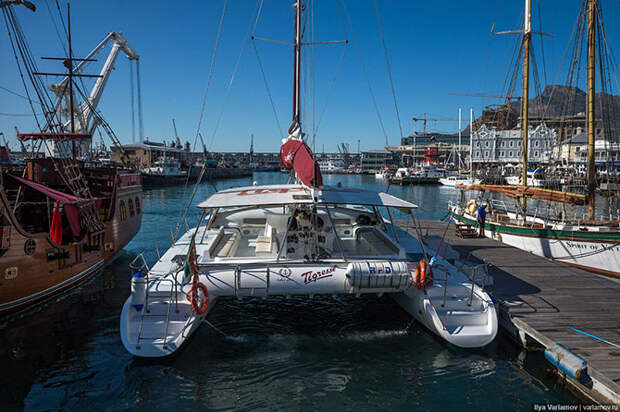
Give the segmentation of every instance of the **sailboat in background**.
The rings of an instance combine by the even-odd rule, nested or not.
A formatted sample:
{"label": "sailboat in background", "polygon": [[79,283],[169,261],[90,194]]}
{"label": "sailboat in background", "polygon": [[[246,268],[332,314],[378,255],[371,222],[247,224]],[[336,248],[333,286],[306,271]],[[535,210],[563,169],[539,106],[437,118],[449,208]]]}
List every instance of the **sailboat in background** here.
{"label": "sailboat in background", "polygon": [[[520,209],[514,212],[492,208],[485,223],[485,232],[486,236],[518,248],[576,267],[602,274],[620,277],[620,220],[596,221],[595,216],[595,191],[596,187],[595,158],[595,71],[597,28],[597,16],[600,12],[596,0],[586,0],[587,12],[588,49],[587,62],[587,106],[588,164],[587,174],[588,182],[587,196],[571,193],[528,186],[528,103],[529,81],[529,56],[531,31],[531,0],[525,0],[525,21],[523,33],[523,64],[522,133],[523,141],[521,186],[472,185],[466,189],[501,193],[511,198],[520,199]],[[587,205],[589,218],[581,220],[567,220],[565,215],[560,219],[552,219],[547,216],[538,216],[526,213],[527,198],[539,199],[575,205]],[[478,226],[475,200],[471,200],[466,204],[450,205],[450,213],[456,223]]]}

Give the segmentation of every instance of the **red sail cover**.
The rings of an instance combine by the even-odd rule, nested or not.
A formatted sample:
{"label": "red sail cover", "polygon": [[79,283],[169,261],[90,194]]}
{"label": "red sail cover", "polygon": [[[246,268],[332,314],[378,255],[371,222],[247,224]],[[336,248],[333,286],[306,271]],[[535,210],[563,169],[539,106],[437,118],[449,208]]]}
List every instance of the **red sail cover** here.
{"label": "red sail cover", "polygon": [[54,189],[53,189],[42,184],[18,177],[13,175],[8,174],[6,175],[32,188],[57,201],[62,202],[66,216],[70,226],[73,236],[79,237],[81,233],[80,214],[78,206],[76,204],[81,200],[74,196]]}
{"label": "red sail cover", "polygon": [[281,164],[288,169],[294,169],[303,184],[307,186],[322,186],[322,176],[319,167],[312,154],[308,146],[302,140],[290,140],[281,146],[280,155]]}
{"label": "red sail cover", "polygon": [[56,204],[54,212],[52,218],[50,230],[50,236],[53,242],[57,244],[62,244],[62,226],[61,222],[60,203],[57,199]]}

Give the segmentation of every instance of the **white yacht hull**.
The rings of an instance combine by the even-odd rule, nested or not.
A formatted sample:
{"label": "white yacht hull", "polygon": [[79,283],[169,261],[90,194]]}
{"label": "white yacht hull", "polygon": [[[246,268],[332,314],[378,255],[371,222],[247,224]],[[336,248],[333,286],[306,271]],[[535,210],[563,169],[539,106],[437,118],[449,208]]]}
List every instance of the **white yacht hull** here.
{"label": "white yacht hull", "polygon": [[[566,264],[602,274],[620,277],[620,235],[603,231],[597,232],[601,227],[592,227],[592,231],[573,226],[552,226],[548,229],[535,229],[526,226],[522,227],[498,223],[487,219],[485,235],[508,245]],[[462,213],[459,209],[453,208],[453,219],[459,222],[477,225],[475,216],[466,213]],[[605,240],[597,240],[597,235],[601,238],[609,238]],[[587,240],[576,237],[588,236]]]}
{"label": "white yacht hull", "polygon": [[470,179],[472,178],[460,179],[440,178],[439,181],[442,185],[450,187],[456,187],[456,185],[471,186],[469,185],[476,184],[480,184],[482,180],[478,179]]}
{"label": "white yacht hull", "polygon": [[[142,357],[161,357],[170,355],[180,348],[208,315],[219,297],[265,297],[273,295],[291,295],[302,296],[350,294],[390,294],[408,312],[437,335],[458,346],[467,348],[484,346],[493,340],[497,332],[497,319],[492,299],[483,291],[475,285],[473,298],[471,292],[472,286],[464,274],[439,258],[436,273],[450,273],[446,297],[446,305],[441,307],[445,283],[438,279],[426,288],[426,293],[412,284],[416,265],[403,261],[367,260],[307,263],[293,262],[249,263],[218,268],[212,266],[199,268],[199,281],[207,287],[210,299],[208,311],[200,316],[195,313],[186,297],[192,285],[181,286],[183,269],[177,258],[187,253],[192,230],[182,237],[149,271],[147,304],[138,311],[134,306],[135,301],[133,295],[127,299],[121,314],[121,341],[131,354]],[[197,255],[209,244],[197,244]],[[470,297],[473,303],[469,305]]]}

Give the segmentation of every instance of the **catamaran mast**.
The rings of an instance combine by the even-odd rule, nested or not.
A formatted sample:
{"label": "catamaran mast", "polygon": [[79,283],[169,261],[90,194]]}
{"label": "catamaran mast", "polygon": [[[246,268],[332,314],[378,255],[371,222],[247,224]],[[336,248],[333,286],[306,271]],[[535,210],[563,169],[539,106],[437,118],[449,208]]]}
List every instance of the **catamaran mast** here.
{"label": "catamaran mast", "polygon": [[293,121],[289,130],[289,134],[293,132],[295,128],[299,128],[299,136],[302,137],[300,116],[301,110],[301,49],[302,43],[302,13],[303,11],[302,0],[297,0],[295,3],[295,32],[294,55],[293,95]]}
{"label": "catamaran mast", "polygon": [[588,38],[587,73],[587,119],[588,151],[587,157],[588,165],[587,174],[588,186],[588,216],[589,220],[595,220],[595,124],[595,57],[596,49],[595,51],[596,9],[596,0],[589,0],[588,5]]}
{"label": "catamaran mast", "polygon": [[[529,58],[531,31],[531,0],[525,0],[525,17],[523,35],[523,59],[522,76],[523,80],[522,91],[522,162],[522,184],[525,193],[527,186],[528,147],[528,128],[529,124],[528,113],[529,77]],[[526,212],[527,200],[525,196],[521,200],[522,212]]]}

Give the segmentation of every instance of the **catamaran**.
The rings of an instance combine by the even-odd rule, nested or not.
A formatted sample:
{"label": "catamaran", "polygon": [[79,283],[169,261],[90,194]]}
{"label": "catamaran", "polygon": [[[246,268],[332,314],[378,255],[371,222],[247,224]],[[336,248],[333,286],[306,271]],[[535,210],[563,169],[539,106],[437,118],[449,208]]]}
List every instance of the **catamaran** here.
{"label": "catamaran", "polygon": [[293,121],[280,152],[281,163],[296,179],[291,184],[239,187],[218,191],[198,205],[201,213],[197,226],[187,231],[149,268],[141,254],[132,266],[131,294],[123,306],[120,321],[120,335],[125,348],[133,355],[143,357],[163,357],[175,353],[207,318],[220,299],[249,297],[334,295],[388,294],[417,320],[440,337],[457,346],[468,348],[485,346],[496,337],[498,323],[494,302],[486,292],[461,271],[437,254],[431,258],[420,241],[393,223],[393,212],[404,213],[416,224],[413,214],[416,205],[386,193],[324,185],[318,163],[303,137],[300,118],[300,66],[302,38],[302,4],[295,2],[295,32]]}

